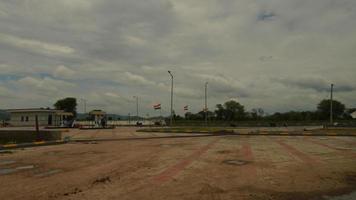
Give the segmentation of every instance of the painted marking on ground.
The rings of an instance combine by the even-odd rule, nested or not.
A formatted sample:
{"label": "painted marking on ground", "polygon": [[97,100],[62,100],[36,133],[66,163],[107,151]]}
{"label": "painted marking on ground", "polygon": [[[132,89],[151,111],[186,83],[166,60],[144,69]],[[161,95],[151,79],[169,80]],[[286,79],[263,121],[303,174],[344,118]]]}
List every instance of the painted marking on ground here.
{"label": "painted marking on ground", "polygon": [[[254,164],[248,164],[250,165],[246,165],[242,166],[242,167],[244,174],[248,174],[249,175],[247,179],[246,180],[247,183],[250,184],[254,183],[256,179],[257,175],[257,170]],[[255,158],[250,144],[246,143],[244,143],[241,148],[240,152],[243,157],[244,160],[252,162]]]}
{"label": "painted marking on ground", "polygon": [[156,184],[162,184],[168,181],[172,178],[178,174],[187,167],[193,162],[197,159],[203,154],[209,150],[212,146],[220,140],[220,138],[218,138],[197,150],[187,157],[174,165],[170,167],[169,167],[159,174],[154,177],[153,177],[152,181]]}
{"label": "painted marking on ground", "polygon": [[317,164],[320,160],[314,157],[313,158],[306,154],[298,150],[292,146],[287,144],[281,140],[275,141],[292,155],[298,158],[304,162],[311,165]]}
{"label": "painted marking on ground", "polygon": [[246,144],[243,144],[241,150],[240,149],[241,154],[244,158],[245,159],[248,161],[252,161],[254,160],[254,156],[250,145],[248,143],[244,143]]}

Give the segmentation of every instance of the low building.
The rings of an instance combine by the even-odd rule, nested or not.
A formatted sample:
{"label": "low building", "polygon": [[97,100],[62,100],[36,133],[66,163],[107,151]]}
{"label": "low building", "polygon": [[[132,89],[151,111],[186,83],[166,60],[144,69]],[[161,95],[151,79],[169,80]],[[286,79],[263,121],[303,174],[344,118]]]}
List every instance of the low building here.
{"label": "low building", "polygon": [[90,118],[94,120],[95,122],[99,122],[106,117],[106,112],[105,112],[101,110],[93,110],[89,112],[89,114]]}
{"label": "low building", "polygon": [[350,116],[354,119],[356,119],[356,111],[355,111],[351,113]]}
{"label": "low building", "polygon": [[22,127],[31,126],[35,126],[36,120],[37,115],[39,127],[40,126],[61,126],[66,125],[68,119],[72,117],[74,115],[71,113],[65,112],[61,110],[52,109],[48,108],[31,108],[27,109],[11,109],[6,111],[11,114],[10,115],[10,122],[9,122],[11,126],[18,126]]}

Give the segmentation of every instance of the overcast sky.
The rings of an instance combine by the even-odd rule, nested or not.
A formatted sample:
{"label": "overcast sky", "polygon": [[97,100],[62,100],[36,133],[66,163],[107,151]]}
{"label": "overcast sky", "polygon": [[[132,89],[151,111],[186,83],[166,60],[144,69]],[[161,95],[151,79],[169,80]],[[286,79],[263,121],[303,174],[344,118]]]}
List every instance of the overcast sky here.
{"label": "overcast sky", "polygon": [[[52,106],[57,99],[69,96],[87,99],[88,109],[102,109],[111,113],[123,114],[135,113],[135,101],[133,96],[139,96],[141,113],[154,115],[152,104],[162,103],[163,113],[168,113],[170,100],[170,77],[166,70],[171,70],[175,77],[174,108],[178,114],[183,114],[183,106],[189,105],[190,111],[196,112],[202,109],[204,100],[204,83],[208,81],[209,108],[214,110],[215,104],[235,99],[245,105],[247,110],[260,107],[269,113],[292,110],[313,110],[321,99],[328,98],[330,83],[335,83],[335,98],[350,107],[356,107],[356,0],[350,0],[93,0],[0,0],[0,108],[20,108]],[[79,111],[83,112],[83,104],[79,102]]]}

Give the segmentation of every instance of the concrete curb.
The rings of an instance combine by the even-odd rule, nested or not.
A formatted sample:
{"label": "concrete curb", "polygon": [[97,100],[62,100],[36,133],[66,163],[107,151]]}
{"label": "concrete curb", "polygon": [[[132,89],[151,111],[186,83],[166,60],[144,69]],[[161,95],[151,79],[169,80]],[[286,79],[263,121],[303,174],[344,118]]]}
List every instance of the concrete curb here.
{"label": "concrete curb", "polygon": [[30,147],[43,146],[53,145],[64,144],[68,142],[61,140],[57,140],[55,141],[41,141],[29,143],[11,144],[0,145],[0,150],[4,150],[20,148]]}
{"label": "concrete curb", "polygon": [[[167,136],[162,136],[146,137],[142,137],[124,138],[106,138],[88,139],[73,139],[69,142],[72,143],[91,142],[96,142],[115,141],[127,141],[142,140],[161,139],[170,139],[185,138],[189,138],[208,137],[215,137],[224,136],[226,135],[210,134],[203,134],[199,135],[185,135]],[[231,133],[230,135],[232,135]]]}
{"label": "concrete curb", "polygon": [[224,135],[222,134],[235,135],[252,135],[259,136],[257,135],[272,136],[346,136],[355,137],[356,135],[356,134],[344,133],[318,133],[298,132],[270,132],[244,132],[239,132],[231,130],[225,130],[210,132],[212,131],[205,131],[185,130],[176,130],[156,129],[149,130],[145,129],[147,130],[139,130],[136,132],[143,132],[164,133],[185,133],[206,134],[213,134],[220,135],[218,134]]}
{"label": "concrete curb", "polygon": [[257,133],[235,133],[235,135],[254,135],[259,136],[257,135],[266,136],[344,136],[355,137],[356,135],[354,134],[346,134],[328,133],[310,133],[294,132],[290,133],[286,132],[281,132],[277,133],[271,132],[261,132]]}
{"label": "concrete curb", "polygon": [[[203,131],[187,130],[174,130],[158,129],[144,129],[140,130],[137,130],[137,132],[146,132],[163,133],[197,133],[206,134],[210,134],[213,132],[209,131]],[[230,132],[228,133],[232,133],[234,132]]]}

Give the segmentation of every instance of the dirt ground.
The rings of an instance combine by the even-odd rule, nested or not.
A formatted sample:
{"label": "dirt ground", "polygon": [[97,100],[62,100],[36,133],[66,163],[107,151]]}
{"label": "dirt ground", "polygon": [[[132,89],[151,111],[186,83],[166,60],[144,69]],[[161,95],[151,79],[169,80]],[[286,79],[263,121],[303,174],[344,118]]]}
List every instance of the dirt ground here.
{"label": "dirt ground", "polygon": [[[134,128],[119,128],[112,130],[72,130],[64,135],[77,139],[115,139],[114,141],[84,142],[86,141],[54,146],[47,146],[0,152],[0,199],[24,199],[28,200],[49,199],[86,199],[90,200],[105,199],[134,199],[167,200],[194,199],[263,200],[267,199],[284,200],[319,199],[331,200],[356,199],[356,137],[267,136],[212,136],[192,137],[188,134],[181,138],[170,138],[168,136],[184,134],[160,133],[137,133]],[[146,139],[125,140],[124,139],[145,137]],[[165,136],[168,138],[154,138]]]}

